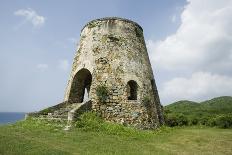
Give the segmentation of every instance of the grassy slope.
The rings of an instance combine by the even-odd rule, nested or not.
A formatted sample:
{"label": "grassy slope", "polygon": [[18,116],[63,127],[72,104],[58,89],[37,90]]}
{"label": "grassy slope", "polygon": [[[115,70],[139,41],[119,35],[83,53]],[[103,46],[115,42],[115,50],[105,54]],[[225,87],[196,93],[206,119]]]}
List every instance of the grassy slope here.
{"label": "grassy slope", "polygon": [[9,155],[14,154],[18,155],[29,154],[37,154],[41,155],[46,154],[109,154],[139,154],[137,155],[146,154],[214,154],[230,154],[232,151],[232,130],[225,129],[193,127],[175,128],[164,128],[161,130],[155,132],[147,131],[138,131],[137,133],[116,135],[103,132],[88,132],[78,129],[67,132],[59,129],[59,127],[37,122],[25,121],[27,122],[20,122],[14,125],[0,126],[0,154]]}
{"label": "grassy slope", "polygon": [[199,103],[194,102],[190,101],[179,101],[169,105],[165,106],[165,111],[169,113],[173,113],[178,114],[176,113],[181,113],[188,116],[192,115],[203,116],[210,116],[220,114],[225,114],[232,113],[232,97],[226,96],[222,97],[215,98],[207,101],[206,101]]}

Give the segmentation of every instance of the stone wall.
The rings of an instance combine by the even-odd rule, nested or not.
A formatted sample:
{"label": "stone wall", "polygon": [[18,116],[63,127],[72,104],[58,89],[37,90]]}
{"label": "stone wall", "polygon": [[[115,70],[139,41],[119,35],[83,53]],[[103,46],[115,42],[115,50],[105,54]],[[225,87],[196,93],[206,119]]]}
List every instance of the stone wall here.
{"label": "stone wall", "polygon": [[[102,115],[106,120],[123,124],[135,126],[139,128],[155,128],[160,125],[162,117],[161,107],[155,83],[153,74],[143,36],[143,29],[136,23],[127,19],[117,18],[104,18],[91,21],[82,29],[81,37],[73,63],[72,69],[65,95],[65,101],[73,100],[73,98],[81,98],[84,96],[77,96],[74,94],[82,94],[78,91],[84,92],[82,91],[87,88],[92,104],[92,109]],[[99,85],[103,85],[107,87],[108,92],[108,97],[105,103],[100,103],[98,97],[96,94],[96,89]],[[91,85],[87,87],[86,83],[78,83],[78,77],[83,75],[79,74],[84,70],[88,70],[91,75]],[[144,98],[149,99],[149,105],[148,107],[143,104]],[[78,84],[82,86],[77,89]]]}

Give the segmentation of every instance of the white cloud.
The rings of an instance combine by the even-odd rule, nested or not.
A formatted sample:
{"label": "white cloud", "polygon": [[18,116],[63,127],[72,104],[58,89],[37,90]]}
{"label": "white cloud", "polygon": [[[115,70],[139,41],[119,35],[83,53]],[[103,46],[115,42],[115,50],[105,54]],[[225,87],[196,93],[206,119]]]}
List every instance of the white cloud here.
{"label": "white cloud", "polygon": [[48,69],[48,64],[37,64],[36,68],[41,71],[44,71]]}
{"label": "white cloud", "polygon": [[149,40],[147,41],[147,48],[150,55],[152,66],[162,74],[158,76],[162,78],[163,82],[159,86],[161,101],[164,103],[170,103],[174,101],[182,99],[195,100],[203,100],[222,95],[232,95],[232,31],[231,27],[232,23],[232,0],[187,0],[189,3],[185,6],[181,15],[181,22],[179,27],[175,33],[167,37],[166,39],[157,41]]}
{"label": "white cloud", "polygon": [[58,66],[59,69],[66,71],[69,69],[69,64],[68,60],[64,59],[65,60],[60,60]]}
{"label": "white cloud", "polygon": [[218,96],[232,95],[232,77],[214,74],[213,74],[206,72],[195,72],[197,73],[193,73],[191,77],[187,78],[179,77],[177,77],[165,83],[164,84],[163,89],[160,91],[160,95],[162,98],[166,98],[165,102],[170,104],[170,101],[175,101],[183,99],[194,100],[204,100],[208,98],[212,98]]}
{"label": "white cloud", "polygon": [[207,67],[210,71],[219,70],[223,70],[228,69],[232,67],[232,31],[231,27],[232,23],[232,0],[220,0],[222,1],[214,0],[188,0],[189,4],[185,8],[181,15],[181,24],[176,33],[172,35],[167,37],[165,40],[156,42],[152,41],[153,40],[148,41],[148,49],[151,54],[151,59],[154,64],[158,67],[165,69],[173,70],[178,69],[196,68]]}
{"label": "white cloud", "polygon": [[40,27],[44,25],[45,23],[45,17],[37,14],[37,12],[30,8],[26,9],[21,9],[14,12],[14,15],[19,16],[21,16],[25,18],[25,22],[31,22],[34,27]]}

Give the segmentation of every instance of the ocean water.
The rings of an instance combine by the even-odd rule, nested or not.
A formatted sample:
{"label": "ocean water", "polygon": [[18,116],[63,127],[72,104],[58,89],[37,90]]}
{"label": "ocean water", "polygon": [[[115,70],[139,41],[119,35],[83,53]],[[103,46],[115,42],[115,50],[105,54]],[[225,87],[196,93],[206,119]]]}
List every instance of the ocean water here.
{"label": "ocean water", "polygon": [[0,124],[7,124],[14,123],[19,120],[23,120],[25,115],[25,113],[15,112],[0,112]]}

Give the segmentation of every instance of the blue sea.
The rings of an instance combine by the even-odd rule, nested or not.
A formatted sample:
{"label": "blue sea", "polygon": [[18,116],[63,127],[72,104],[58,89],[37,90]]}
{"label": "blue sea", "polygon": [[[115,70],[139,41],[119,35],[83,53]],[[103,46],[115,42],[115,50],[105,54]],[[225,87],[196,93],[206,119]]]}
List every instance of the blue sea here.
{"label": "blue sea", "polygon": [[15,121],[23,120],[25,115],[25,113],[19,112],[0,112],[0,124],[9,124],[17,122]]}

